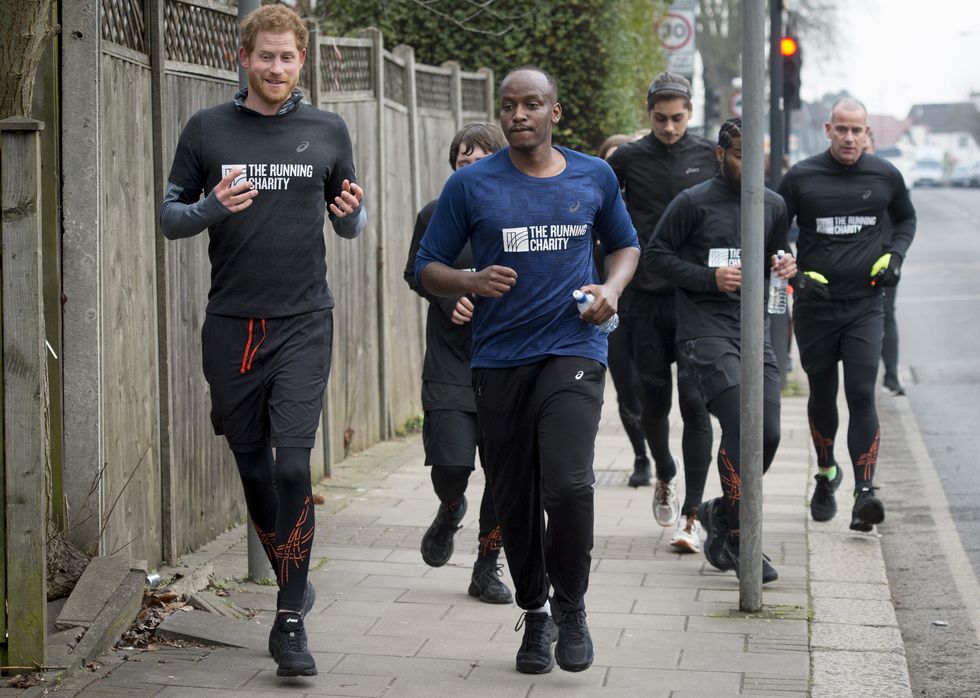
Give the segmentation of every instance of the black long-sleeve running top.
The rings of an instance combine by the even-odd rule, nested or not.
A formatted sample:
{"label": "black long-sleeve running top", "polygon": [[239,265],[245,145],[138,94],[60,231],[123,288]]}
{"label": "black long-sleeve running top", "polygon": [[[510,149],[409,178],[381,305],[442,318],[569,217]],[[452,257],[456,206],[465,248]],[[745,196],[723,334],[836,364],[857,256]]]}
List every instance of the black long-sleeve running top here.
{"label": "black long-sleeve running top", "polygon": [[[829,150],[795,164],[782,180],[779,190],[785,201],[790,222],[795,215],[800,230],[797,261],[800,271],[817,271],[828,278],[831,299],[846,299],[871,296],[881,291],[871,285],[871,269],[877,259],[887,251],[905,257],[914,237],[916,225],[916,214],[901,174],[889,161],[864,153],[854,165],[846,166],[834,159]],[[893,227],[890,242],[884,239],[886,213],[890,217]]]}
{"label": "black long-sleeve running top", "polygon": [[[417,217],[404,274],[404,278],[409,287],[429,302],[426,326],[426,346],[422,375],[423,381],[464,387],[466,394],[450,401],[450,406],[442,405],[444,409],[460,408],[475,412],[475,404],[472,398],[470,360],[472,345],[472,324],[456,325],[451,320],[458,298],[434,296],[418,283],[415,274],[415,263],[420,244],[433,214],[437,200],[433,200],[420,210]],[[468,241],[453,266],[457,269],[473,269],[475,261]]]}
{"label": "black long-sleeve running top", "polygon": [[[673,145],[664,145],[652,132],[639,140],[623,144],[609,157],[609,162],[619,181],[630,217],[636,230],[642,252],[647,249],[657,224],[668,205],[680,192],[713,177],[719,171],[714,145],[705,140],[686,134]],[[644,265],[639,265],[628,289],[663,294],[673,292],[673,286]]]}
{"label": "black long-sleeve running top", "polygon": [[[717,267],[734,266],[741,263],[741,189],[719,174],[710,180],[682,192],[668,207],[661,218],[650,245],[644,250],[640,265],[661,276],[677,286],[677,341],[705,337],[740,338],[741,292],[719,292],[715,275]],[[765,188],[764,200],[765,276],[769,278],[771,256],[787,248],[788,219],[783,201],[775,192]],[[765,295],[758,302],[765,302]]]}

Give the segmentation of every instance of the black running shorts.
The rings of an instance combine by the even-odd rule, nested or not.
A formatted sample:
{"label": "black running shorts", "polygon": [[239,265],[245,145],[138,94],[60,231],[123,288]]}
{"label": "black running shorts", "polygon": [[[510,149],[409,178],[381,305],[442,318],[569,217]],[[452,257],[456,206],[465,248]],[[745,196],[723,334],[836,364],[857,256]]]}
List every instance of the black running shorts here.
{"label": "black running shorts", "polygon": [[821,371],[835,366],[838,361],[857,366],[877,367],[880,361],[884,324],[883,300],[881,293],[858,299],[819,301],[797,304],[794,308],[793,323],[803,369],[808,373]]}
{"label": "black running shorts", "polygon": [[323,396],[330,369],[332,333],[332,310],[327,309],[284,318],[254,319],[207,314],[202,331],[202,360],[205,377],[210,387],[212,404],[211,419],[216,434],[225,436],[233,451],[249,451],[261,448],[270,437],[273,447],[313,448],[322,410]]}
{"label": "black running shorts", "polygon": [[[730,388],[741,385],[740,344],[738,339],[722,337],[704,337],[678,342],[678,349],[682,362],[695,376],[704,401],[706,405]],[[763,388],[765,401],[779,404],[781,383],[780,375],[774,351],[767,338],[764,345]]]}
{"label": "black running shorts", "polygon": [[475,468],[475,457],[478,440],[478,433],[476,413],[459,410],[442,409],[425,411],[422,436],[425,453],[425,464],[437,466],[455,466]]}

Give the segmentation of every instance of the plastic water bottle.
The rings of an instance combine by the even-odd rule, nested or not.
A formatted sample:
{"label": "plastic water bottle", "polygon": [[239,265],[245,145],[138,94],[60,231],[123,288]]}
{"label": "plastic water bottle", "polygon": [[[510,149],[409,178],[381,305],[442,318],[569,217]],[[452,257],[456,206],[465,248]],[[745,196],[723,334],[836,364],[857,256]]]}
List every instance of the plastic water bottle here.
{"label": "plastic water bottle", "polygon": [[[767,310],[769,314],[784,314],[787,310],[787,290],[788,280],[780,277],[774,273],[770,273],[769,294]],[[777,250],[777,259],[782,259],[785,253],[783,250]]]}
{"label": "plastic water bottle", "polygon": [[[594,303],[595,299],[591,293],[584,293],[577,289],[572,292],[573,299],[575,300],[580,315],[583,313]],[[618,327],[619,323],[618,314],[614,314],[601,325],[599,325],[599,329],[606,334],[613,332]]]}

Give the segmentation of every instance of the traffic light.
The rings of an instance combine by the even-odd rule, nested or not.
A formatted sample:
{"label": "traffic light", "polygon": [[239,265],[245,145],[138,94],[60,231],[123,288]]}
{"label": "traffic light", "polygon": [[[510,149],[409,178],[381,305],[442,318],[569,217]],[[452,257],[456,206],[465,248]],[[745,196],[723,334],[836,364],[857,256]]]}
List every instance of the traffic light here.
{"label": "traffic light", "polygon": [[718,90],[706,86],[705,91],[705,101],[704,105],[705,125],[711,125],[721,122],[721,96]]}
{"label": "traffic light", "polygon": [[795,36],[785,34],[780,41],[780,51],[782,58],[782,76],[784,109],[797,109],[801,108],[800,90],[802,58],[800,46]]}

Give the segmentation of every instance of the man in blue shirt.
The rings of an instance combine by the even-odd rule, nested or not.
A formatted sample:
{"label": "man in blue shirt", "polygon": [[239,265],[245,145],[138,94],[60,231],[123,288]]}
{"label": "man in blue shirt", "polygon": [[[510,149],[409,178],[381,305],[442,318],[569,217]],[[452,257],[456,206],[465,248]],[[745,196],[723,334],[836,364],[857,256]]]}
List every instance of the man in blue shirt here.
{"label": "man in blue shirt", "polygon": [[[434,295],[474,295],[472,366],[478,417],[485,444],[486,470],[515,587],[517,604],[523,609],[524,636],[515,663],[523,673],[547,673],[556,662],[567,671],[583,671],[591,665],[595,653],[585,620],[584,596],[588,585],[594,524],[593,457],[603,394],[607,341],[598,327],[616,312],[619,295],[634,273],[639,254],[638,242],[611,168],[603,160],[552,145],[552,129],[562,116],[554,78],[538,68],[525,66],[509,72],[500,85],[500,122],[509,147],[453,174],[444,189],[417,256],[416,275]],[[592,256],[594,233],[605,250],[606,281],[600,285]],[[476,271],[457,270],[451,266],[467,241],[472,245]],[[590,291],[596,302],[580,316],[571,295],[574,290]],[[553,607],[548,598],[549,586],[554,586]],[[557,639],[554,657],[550,645]]]}

